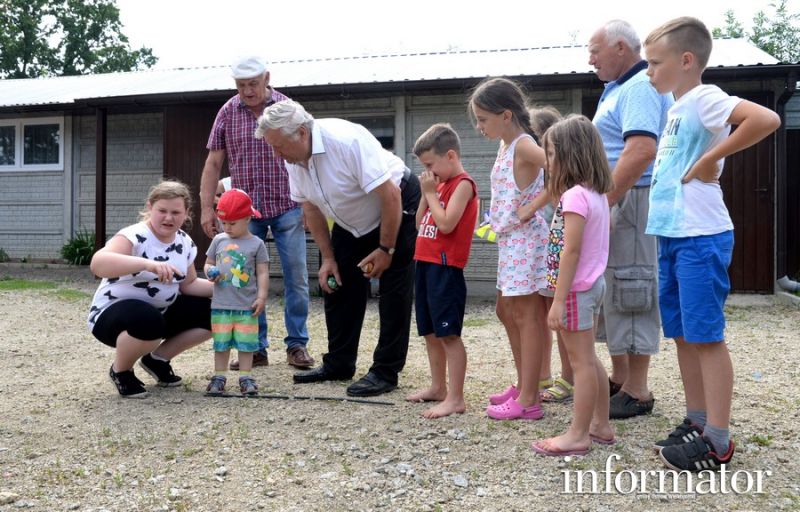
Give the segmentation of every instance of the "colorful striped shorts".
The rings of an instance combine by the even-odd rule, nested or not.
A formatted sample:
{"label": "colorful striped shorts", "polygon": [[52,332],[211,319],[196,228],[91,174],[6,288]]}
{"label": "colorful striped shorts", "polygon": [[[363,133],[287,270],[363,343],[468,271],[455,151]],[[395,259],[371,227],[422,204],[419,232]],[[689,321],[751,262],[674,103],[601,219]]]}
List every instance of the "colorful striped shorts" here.
{"label": "colorful striped shorts", "polygon": [[214,351],[219,352],[227,351],[233,348],[240,352],[256,352],[258,348],[258,317],[252,316],[252,310],[235,310],[211,309],[211,323]]}

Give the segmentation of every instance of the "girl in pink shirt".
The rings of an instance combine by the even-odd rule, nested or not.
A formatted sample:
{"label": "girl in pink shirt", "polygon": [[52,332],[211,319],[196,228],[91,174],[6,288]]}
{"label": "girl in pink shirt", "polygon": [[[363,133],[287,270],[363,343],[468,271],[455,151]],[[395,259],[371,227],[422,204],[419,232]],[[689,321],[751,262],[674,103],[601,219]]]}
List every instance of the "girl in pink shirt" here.
{"label": "girl in pink shirt", "polygon": [[614,186],[599,133],[588,118],[573,115],[551,127],[545,134],[544,146],[549,174],[548,190],[551,196],[560,198],[551,226],[547,260],[548,272],[548,286],[556,290],[548,316],[549,328],[561,332],[575,374],[573,420],[567,431],[559,436],[534,442],[532,447],[535,452],[545,455],[558,456],[587,454],[592,443],[615,444],[614,432],[609,422],[608,377],[594,350],[594,328],[605,291],[603,275],[607,262],[610,224],[608,203],[605,194]]}

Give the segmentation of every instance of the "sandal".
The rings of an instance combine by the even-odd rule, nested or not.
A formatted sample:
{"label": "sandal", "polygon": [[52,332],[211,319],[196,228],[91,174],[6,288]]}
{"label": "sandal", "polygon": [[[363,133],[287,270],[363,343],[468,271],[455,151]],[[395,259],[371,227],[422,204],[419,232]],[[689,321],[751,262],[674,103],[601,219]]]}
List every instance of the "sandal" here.
{"label": "sandal", "polygon": [[613,381],[609,377],[609,396],[612,397],[618,393],[621,389],[622,387],[622,383],[617,383]]}
{"label": "sandal", "polygon": [[551,376],[551,378],[540,380],[538,383],[538,389],[540,392],[545,390],[554,385],[554,380]]}
{"label": "sandal", "polygon": [[540,397],[543,402],[564,402],[572,399],[574,392],[574,386],[559,376],[552,385],[540,393]]}

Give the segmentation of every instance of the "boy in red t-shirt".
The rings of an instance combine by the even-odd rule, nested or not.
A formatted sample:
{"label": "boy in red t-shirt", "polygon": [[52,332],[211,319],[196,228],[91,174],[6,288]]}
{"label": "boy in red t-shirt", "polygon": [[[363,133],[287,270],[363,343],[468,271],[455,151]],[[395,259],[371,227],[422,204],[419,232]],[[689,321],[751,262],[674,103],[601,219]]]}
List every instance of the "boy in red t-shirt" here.
{"label": "boy in red t-shirt", "polygon": [[[413,151],[425,169],[420,177],[422,196],[417,213],[418,233],[414,258],[416,262],[416,299],[415,303],[418,334],[425,337],[432,378],[430,387],[406,397],[409,402],[442,401],[421,414],[427,418],[438,418],[465,411],[463,391],[466,369],[466,353],[461,337],[461,333],[466,301],[466,287],[463,270],[467,263],[477,218],[478,204],[476,184],[463,168],[460,159],[460,142],[457,133],[447,124],[436,124],[423,133],[415,143]],[[446,377],[449,372],[449,388]]]}

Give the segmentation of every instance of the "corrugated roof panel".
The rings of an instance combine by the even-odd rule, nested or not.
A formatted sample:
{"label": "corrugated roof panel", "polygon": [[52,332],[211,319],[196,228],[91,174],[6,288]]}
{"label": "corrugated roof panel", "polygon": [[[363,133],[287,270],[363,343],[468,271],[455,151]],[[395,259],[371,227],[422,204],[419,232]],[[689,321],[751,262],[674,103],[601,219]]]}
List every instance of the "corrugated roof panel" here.
{"label": "corrugated roof panel", "polygon": [[[564,47],[552,47],[377,55],[273,62],[270,66],[272,84],[276,87],[298,87],[320,85],[378,83],[467,78],[491,76],[533,76],[592,72],[585,45]],[[0,80],[0,107],[24,106],[73,103],[81,99],[226,90],[234,89],[227,65],[200,68],[157,70],[36,79]],[[744,39],[716,39],[709,67],[751,66],[761,64],[778,64],[777,60]]]}

